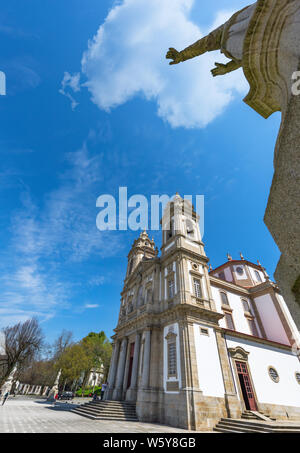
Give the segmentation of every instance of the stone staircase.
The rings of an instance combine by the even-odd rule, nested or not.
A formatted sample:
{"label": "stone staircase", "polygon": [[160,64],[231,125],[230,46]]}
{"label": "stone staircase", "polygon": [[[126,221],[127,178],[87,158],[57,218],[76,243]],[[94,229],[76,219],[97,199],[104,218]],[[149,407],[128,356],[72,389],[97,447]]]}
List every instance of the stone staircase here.
{"label": "stone staircase", "polygon": [[276,418],[273,418],[269,416],[271,415],[262,412],[260,411],[258,412],[254,411],[246,410],[242,413],[241,417],[242,419],[249,420],[255,420],[272,421],[276,421]]}
{"label": "stone staircase", "polygon": [[78,406],[70,411],[72,412],[85,417],[95,420],[136,421],[138,421],[136,414],[136,407],[134,403],[132,403],[121,401],[106,401],[92,401]]}
{"label": "stone staircase", "polygon": [[214,429],[214,431],[218,432],[227,433],[300,433],[300,423],[298,424],[290,422],[275,422],[271,420],[268,421],[255,419],[234,419],[222,418],[218,423]]}

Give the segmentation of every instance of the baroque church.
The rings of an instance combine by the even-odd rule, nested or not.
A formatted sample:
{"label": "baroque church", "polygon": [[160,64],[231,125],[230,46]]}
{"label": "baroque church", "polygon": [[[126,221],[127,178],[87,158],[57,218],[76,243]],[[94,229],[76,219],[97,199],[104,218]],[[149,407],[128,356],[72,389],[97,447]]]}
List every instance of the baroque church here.
{"label": "baroque church", "polygon": [[113,352],[105,399],[136,403],[136,413],[140,421],[156,422],[193,430],[211,430],[222,417],[239,419],[245,411],[266,414],[279,420],[300,420],[300,367],[296,345],[300,343],[299,333],[276,284],[271,281],[262,265],[249,262],[242,256],[236,261],[228,254],[228,261],[215,269],[209,268],[199,228],[199,219],[192,205],[177,194],[165,209],[162,220],[162,244],[160,257],[153,241],[145,231],[134,242],[128,256],[128,265],[122,293],[118,323],[113,338]]}

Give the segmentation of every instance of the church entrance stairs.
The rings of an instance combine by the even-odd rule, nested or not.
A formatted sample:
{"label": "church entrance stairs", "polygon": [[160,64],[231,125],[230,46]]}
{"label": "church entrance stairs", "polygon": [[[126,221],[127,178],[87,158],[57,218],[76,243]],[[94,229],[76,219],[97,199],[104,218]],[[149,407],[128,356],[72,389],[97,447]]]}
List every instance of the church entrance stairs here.
{"label": "church entrance stairs", "polygon": [[85,417],[95,420],[107,420],[134,421],[138,421],[136,414],[136,407],[134,403],[130,403],[121,401],[94,401],[78,406],[71,411]]}
{"label": "church entrance stairs", "polygon": [[291,423],[269,421],[269,422],[261,420],[262,421],[255,421],[243,419],[234,419],[222,418],[215,427],[214,431],[218,432],[229,433],[300,433],[300,421],[298,424],[290,422]]}

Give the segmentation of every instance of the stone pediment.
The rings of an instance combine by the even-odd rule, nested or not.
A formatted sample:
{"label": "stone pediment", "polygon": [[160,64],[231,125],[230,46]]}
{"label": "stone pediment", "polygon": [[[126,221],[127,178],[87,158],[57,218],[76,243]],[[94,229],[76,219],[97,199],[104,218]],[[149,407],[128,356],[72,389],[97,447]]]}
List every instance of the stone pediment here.
{"label": "stone pediment", "polygon": [[248,352],[241,347],[239,346],[235,347],[237,348],[229,348],[228,350],[232,358],[236,359],[247,360],[248,360],[248,358],[249,352]]}

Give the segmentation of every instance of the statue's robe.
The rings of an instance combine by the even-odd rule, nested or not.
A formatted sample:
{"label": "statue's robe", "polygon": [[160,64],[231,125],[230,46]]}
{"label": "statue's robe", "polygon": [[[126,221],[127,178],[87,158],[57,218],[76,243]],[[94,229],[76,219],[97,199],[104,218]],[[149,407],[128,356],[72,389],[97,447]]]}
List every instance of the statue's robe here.
{"label": "statue's robe", "polygon": [[230,20],[224,25],[221,51],[228,57],[241,62],[246,77],[250,85],[250,91],[244,101],[265,118],[278,110],[285,114],[291,96],[293,80],[291,75],[300,68],[299,62],[300,58],[300,0],[258,0],[257,2],[234,14]]}

